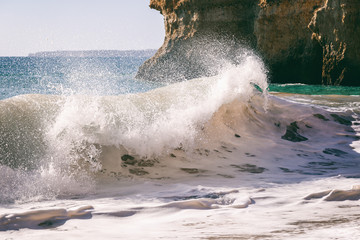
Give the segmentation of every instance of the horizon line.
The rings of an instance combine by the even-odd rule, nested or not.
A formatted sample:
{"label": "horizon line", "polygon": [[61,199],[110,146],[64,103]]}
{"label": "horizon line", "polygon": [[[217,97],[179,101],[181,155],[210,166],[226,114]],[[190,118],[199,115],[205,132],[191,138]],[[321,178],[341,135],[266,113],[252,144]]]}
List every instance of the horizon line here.
{"label": "horizon line", "polygon": [[31,55],[42,54],[68,53],[95,52],[132,52],[151,51],[156,51],[159,49],[151,48],[147,48],[145,49],[125,49],[121,50],[111,49],[91,50],[48,50],[33,52],[31,52],[26,55],[0,55],[0,57],[31,57]]}

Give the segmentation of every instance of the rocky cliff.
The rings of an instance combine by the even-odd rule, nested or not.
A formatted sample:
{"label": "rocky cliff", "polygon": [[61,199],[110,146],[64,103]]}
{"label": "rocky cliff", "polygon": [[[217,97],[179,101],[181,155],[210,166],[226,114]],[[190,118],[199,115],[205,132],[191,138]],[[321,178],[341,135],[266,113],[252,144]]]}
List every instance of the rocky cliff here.
{"label": "rocky cliff", "polygon": [[326,0],[321,7],[316,10],[308,27],[313,33],[312,38],[317,40],[322,49],[322,84],[332,84],[337,85],[341,84],[348,85],[360,85],[360,0]]}
{"label": "rocky cliff", "polygon": [[166,79],[181,80],[200,76],[216,74],[226,63],[239,61],[238,56],[246,53],[247,49],[252,49],[263,59],[268,68],[272,82],[287,83],[298,82],[316,84],[327,84],[360,85],[359,75],[360,71],[360,33],[359,29],[360,1],[356,0],[209,0],[150,0],[150,7],[159,10],[164,17],[165,29],[166,33],[164,43],[154,56],[142,65],[136,77],[145,79],[160,80]]}

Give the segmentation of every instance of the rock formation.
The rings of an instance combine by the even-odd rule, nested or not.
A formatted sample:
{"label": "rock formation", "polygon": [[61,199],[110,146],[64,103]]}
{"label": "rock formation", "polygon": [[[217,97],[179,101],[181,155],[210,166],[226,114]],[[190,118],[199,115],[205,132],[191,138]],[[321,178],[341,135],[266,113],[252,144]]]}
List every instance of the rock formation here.
{"label": "rock formation", "polygon": [[360,85],[360,28],[360,1],[356,0],[325,0],[323,6],[316,10],[312,19],[309,25],[309,29],[313,31],[312,37],[319,42],[323,50],[322,59],[322,84],[332,84],[337,85],[341,84],[352,85]]}
{"label": "rock formation", "polygon": [[308,83],[315,83],[319,84],[321,79],[321,48],[317,42],[311,38],[312,32],[308,29],[308,25],[311,20],[315,10],[321,6],[323,0],[270,0],[265,1],[260,1],[260,8],[255,23],[254,34],[256,37],[256,48],[269,68],[272,82],[287,83],[293,83],[297,82]]}
{"label": "rock formation", "polygon": [[360,29],[356,23],[360,23],[360,1],[356,0],[211,0],[150,0],[150,7],[160,11],[164,18],[166,35],[163,45],[152,58],[148,60],[140,67],[137,77],[152,80],[162,80],[166,79],[181,80],[216,74],[228,62],[237,63],[241,55],[246,53],[248,48],[254,50],[264,61],[269,70],[271,82],[288,83],[298,82],[311,84],[360,85],[358,78],[360,71]]}

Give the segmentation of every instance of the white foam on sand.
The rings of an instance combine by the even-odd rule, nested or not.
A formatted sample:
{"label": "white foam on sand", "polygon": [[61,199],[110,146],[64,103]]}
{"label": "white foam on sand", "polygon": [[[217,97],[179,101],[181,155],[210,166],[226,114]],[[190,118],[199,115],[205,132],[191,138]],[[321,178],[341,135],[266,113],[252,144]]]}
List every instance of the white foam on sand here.
{"label": "white foam on sand", "polygon": [[[101,198],[74,200],[61,200],[18,206],[11,210],[15,214],[2,216],[1,227],[7,226],[3,219],[7,218],[13,228],[19,225],[20,231],[6,231],[1,233],[4,238],[38,239],[45,236],[52,239],[95,239],[99,238],[108,239],[113,238],[136,239],[157,239],[161,238],[172,239],[234,239],[241,238],[250,239],[254,238],[269,239],[357,239],[359,232],[358,224],[360,217],[356,210],[360,207],[358,201],[326,201],[325,197],[308,200],[304,199],[309,193],[331,189],[348,189],[358,180],[336,177],[291,184],[273,184],[269,186],[255,188],[231,187],[210,187],[181,184],[162,185],[151,183],[133,185],[131,190],[135,193],[124,196]],[[203,197],[195,199],[173,200],[177,198],[189,198],[192,193]],[[33,208],[32,212],[20,212],[27,207]],[[88,207],[80,208],[86,204],[90,204],[94,209]],[[69,209],[78,208],[73,215]],[[76,218],[83,215],[87,214],[88,218]],[[1,213],[6,209],[0,209]]]}
{"label": "white foam on sand", "polygon": [[[350,147],[357,138],[353,123],[357,112],[315,107],[316,103],[310,101],[301,104],[273,96],[268,97],[255,89],[253,84],[258,84],[266,94],[266,76],[263,71],[252,71],[261,67],[258,62],[250,60],[244,68],[231,70],[224,75],[225,82],[212,78],[195,80],[137,95],[106,97],[75,96],[64,99],[48,120],[51,123],[41,135],[46,143],[45,165],[35,174],[25,170],[16,187],[16,193],[31,193],[33,189],[39,189],[38,200],[26,196],[12,197],[11,181],[19,176],[18,172],[5,166],[1,170],[8,175],[0,181],[8,192],[0,194],[3,198],[12,200],[0,206],[0,229],[2,238],[35,239],[43,238],[56,239],[205,239],[359,239],[359,203],[359,153]],[[29,104],[38,111],[42,105],[32,96],[25,96],[20,99],[12,99],[2,102],[4,112],[14,101]],[[24,114],[14,119],[27,116],[30,120],[19,125],[9,121],[3,125],[14,131],[20,126],[26,130],[29,122],[40,117],[25,107]],[[237,81],[239,71],[246,77],[246,81]],[[44,197],[48,188],[55,193],[49,197]],[[19,146],[14,134],[14,142],[8,142],[15,147]],[[81,108],[88,99],[92,100],[86,108]],[[56,99],[49,104],[56,108],[58,103]],[[21,157],[26,157],[26,150]],[[75,115],[80,112],[85,115]]]}
{"label": "white foam on sand", "polygon": [[[360,217],[357,210],[359,209],[358,190],[359,180],[356,176],[358,165],[357,153],[351,151],[349,137],[344,136],[350,128],[331,119],[331,113],[320,109],[298,105],[275,98],[270,97],[267,109],[256,107],[256,102],[262,99],[254,97],[251,107],[239,105],[236,101],[223,106],[214,115],[209,123],[204,125],[204,131],[199,137],[207,141],[202,141],[191,152],[178,149],[171,152],[175,157],[168,155],[162,157],[154,167],[143,167],[150,174],[141,176],[109,178],[99,175],[97,189],[91,194],[75,199],[66,198],[49,201],[18,204],[0,208],[2,229],[8,229],[0,233],[5,238],[36,239],[45,237],[53,239],[109,239],[113,238],[128,239],[317,239],[358,239]],[[298,121],[298,132],[310,140],[302,142],[290,141],[281,138],[288,129],[289,124]],[[80,217],[71,214],[72,210],[80,213]],[[236,116],[237,121],[233,121],[229,116]],[[247,114],[242,116],[245,108]],[[134,167],[130,164],[126,169]]]}

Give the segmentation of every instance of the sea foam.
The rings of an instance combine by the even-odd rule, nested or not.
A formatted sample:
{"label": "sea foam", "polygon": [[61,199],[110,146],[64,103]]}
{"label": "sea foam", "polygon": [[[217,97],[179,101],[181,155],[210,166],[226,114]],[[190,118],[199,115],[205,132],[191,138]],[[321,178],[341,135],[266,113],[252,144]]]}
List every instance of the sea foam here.
{"label": "sea foam", "polygon": [[[1,170],[6,177],[1,179],[2,190],[0,198],[1,202],[24,201],[36,199],[49,199],[61,196],[74,196],[92,193],[103,180],[108,178],[123,182],[127,179],[169,179],[173,180],[199,176],[214,176],[230,179],[249,174],[258,174],[265,178],[278,179],[275,181],[294,181],[308,176],[329,175],[341,172],[348,173],[357,163],[353,161],[357,156],[349,146],[356,137],[356,133],[349,134],[352,128],[352,113],[337,113],[295,102],[291,102],[269,95],[267,91],[268,84],[266,70],[262,61],[252,54],[248,54],[236,65],[227,64],[219,75],[191,80],[173,84],[146,92],[112,96],[87,95],[83,94],[54,96],[46,95],[24,95],[0,101],[1,120]],[[293,175],[291,178],[283,178],[282,173]],[[14,188],[11,182],[16,183]]]}

